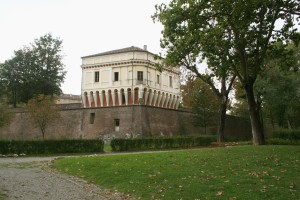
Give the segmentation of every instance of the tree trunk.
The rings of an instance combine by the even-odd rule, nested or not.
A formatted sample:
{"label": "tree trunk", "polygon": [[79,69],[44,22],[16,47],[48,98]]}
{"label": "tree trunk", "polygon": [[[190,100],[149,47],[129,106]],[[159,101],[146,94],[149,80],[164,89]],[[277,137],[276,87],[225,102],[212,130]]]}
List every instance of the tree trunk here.
{"label": "tree trunk", "polygon": [[260,113],[260,109],[255,99],[253,88],[253,84],[251,83],[249,83],[245,85],[245,90],[247,98],[248,104],[248,108],[250,116],[252,130],[253,142],[254,145],[261,145],[265,144],[264,131],[263,127],[263,123],[261,119]]}
{"label": "tree trunk", "polygon": [[42,136],[43,141],[45,138],[45,129],[43,128],[41,128]]}
{"label": "tree trunk", "polygon": [[17,96],[16,91],[13,91],[13,107],[16,108],[17,106]]}
{"label": "tree trunk", "polygon": [[287,125],[289,130],[293,129],[292,128],[290,121],[288,118],[288,116],[286,120],[287,120]]}
{"label": "tree trunk", "polygon": [[221,100],[219,110],[218,123],[217,142],[224,142],[225,140],[225,124],[226,114],[227,106],[228,96],[224,96],[222,102]]}

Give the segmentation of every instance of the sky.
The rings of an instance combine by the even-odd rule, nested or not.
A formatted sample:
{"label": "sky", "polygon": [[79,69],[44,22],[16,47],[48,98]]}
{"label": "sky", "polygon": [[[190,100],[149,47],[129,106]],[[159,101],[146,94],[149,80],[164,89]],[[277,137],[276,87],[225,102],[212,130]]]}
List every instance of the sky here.
{"label": "sky", "polygon": [[36,39],[48,33],[63,40],[63,50],[65,69],[67,72],[66,77],[61,89],[66,94],[72,94],[79,95],[81,92],[81,57],[102,52],[133,46],[142,48],[146,44],[149,51],[155,53],[161,52],[160,44],[162,25],[158,22],[154,23],[151,17],[154,13],[156,4],[166,3],[170,0],[0,0],[0,63],[13,57],[15,51],[31,43]]}

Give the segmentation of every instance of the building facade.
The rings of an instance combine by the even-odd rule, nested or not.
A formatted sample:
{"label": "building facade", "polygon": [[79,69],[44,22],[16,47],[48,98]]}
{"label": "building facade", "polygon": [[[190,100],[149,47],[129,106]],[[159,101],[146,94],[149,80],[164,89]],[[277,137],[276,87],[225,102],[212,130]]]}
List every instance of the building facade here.
{"label": "building facade", "polygon": [[162,69],[161,71],[157,70],[157,64],[161,63],[163,59],[156,59],[156,55],[148,51],[146,45],[143,49],[136,47],[131,47],[110,51],[93,55],[82,57],[82,98],[84,108],[109,107],[132,105],[144,105],[172,109],[178,109],[180,101],[180,82],[178,69]]}

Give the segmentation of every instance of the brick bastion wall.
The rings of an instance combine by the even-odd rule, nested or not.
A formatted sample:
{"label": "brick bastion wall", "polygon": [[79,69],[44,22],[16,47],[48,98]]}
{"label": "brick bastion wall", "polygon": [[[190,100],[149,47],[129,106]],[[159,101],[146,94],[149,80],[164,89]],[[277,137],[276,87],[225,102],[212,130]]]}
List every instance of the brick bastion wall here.
{"label": "brick bastion wall", "polygon": [[[185,135],[198,135],[204,133],[204,129],[200,127],[195,127],[192,122],[192,118],[193,114],[188,110],[175,110],[139,105],[113,107],[91,108],[83,108],[78,104],[71,104],[62,106],[60,111],[61,119],[50,125],[46,130],[45,139],[64,138],[98,138],[107,139],[115,137],[137,136],[162,136]],[[24,109],[11,109],[12,116],[10,124],[0,128],[0,138],[5,139],[38,139],[42,137],[41,131],[37,128],[33,126],[28,110]],[[226,123],[225,137],[246,140],[251,139],[251,128],[249,120],[231,116],[227,116]],[[215,134],[217,129],[214,127],[208,127],[208,134]]]}

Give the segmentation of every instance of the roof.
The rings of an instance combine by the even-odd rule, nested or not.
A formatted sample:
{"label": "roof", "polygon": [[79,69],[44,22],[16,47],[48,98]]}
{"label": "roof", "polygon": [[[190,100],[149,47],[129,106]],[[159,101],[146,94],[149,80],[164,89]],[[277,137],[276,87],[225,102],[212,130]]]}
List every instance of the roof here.
{"label": "roof", "polygon": [[84,56],[80,58],[85,58],[99,56],[108,55],[122,53],[131,52],[135,51],[136,52],[147,52],[151,54],[156,55],[148,51],[138,47],[132,46],[130,47],[125,48],[109,51],[108,51],[96,54],[85,56]]}

